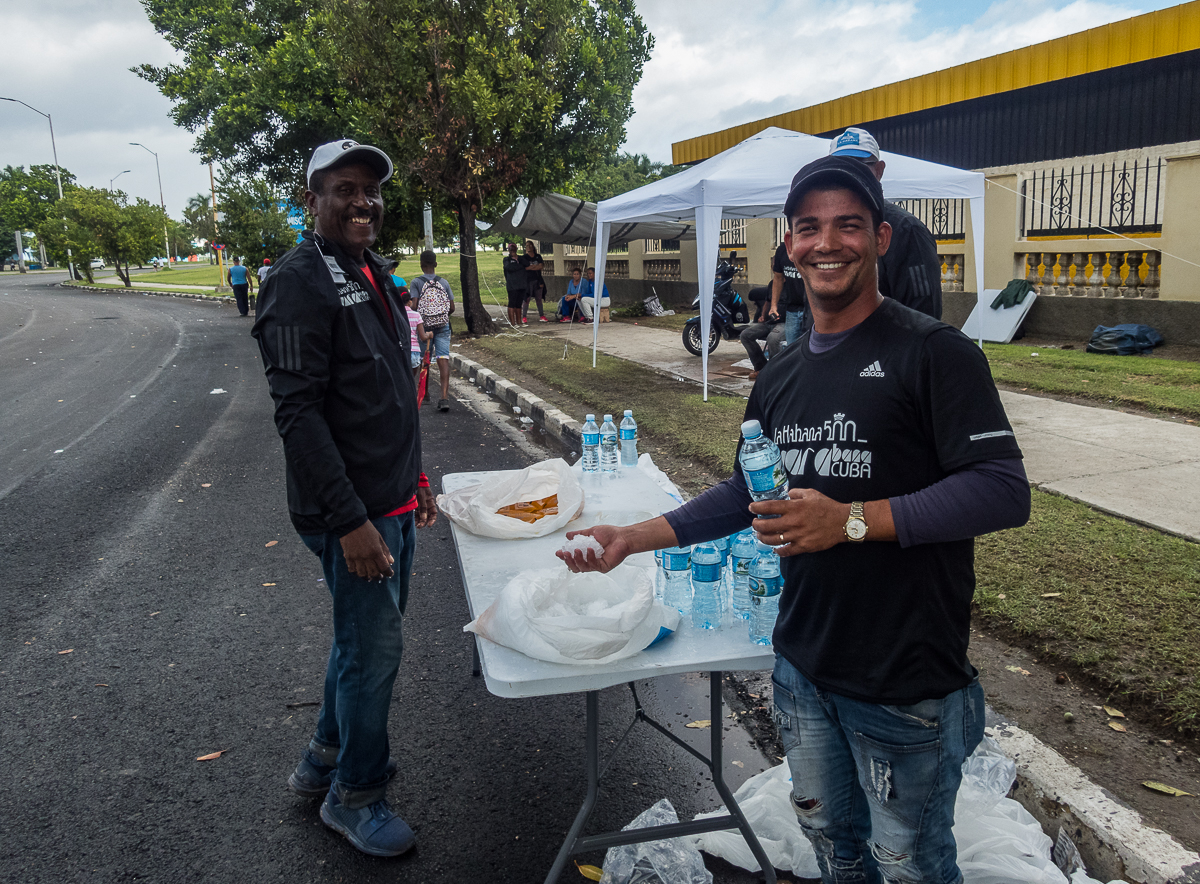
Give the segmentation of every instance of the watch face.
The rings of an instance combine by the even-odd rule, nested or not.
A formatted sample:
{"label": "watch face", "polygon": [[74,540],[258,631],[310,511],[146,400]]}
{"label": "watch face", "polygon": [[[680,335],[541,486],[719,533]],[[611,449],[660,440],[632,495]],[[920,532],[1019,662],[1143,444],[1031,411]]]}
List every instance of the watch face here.
{"label": "watch face", "polygon": [[845,526],[846,535],[853,541],[858,541],[864,539],[867,533],[867,526],[865,522],[860,519],[853,518],[848,520]]}

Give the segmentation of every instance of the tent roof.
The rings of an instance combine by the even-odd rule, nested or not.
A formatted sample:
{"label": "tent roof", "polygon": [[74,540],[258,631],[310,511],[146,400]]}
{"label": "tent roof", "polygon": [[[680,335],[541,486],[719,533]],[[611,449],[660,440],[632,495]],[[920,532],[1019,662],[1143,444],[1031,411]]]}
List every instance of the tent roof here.
{"label": "tent roof", "polygon": [[[695,218],[697,206],[722,207],[725,218],[779,217],[793,176],[803,165],[828,154],[830,140],[778,128],[769,128],[723,152],[684,171],[597,204],[597,219],[613,223],[615,232],[618,222],[645,221],[688,223]],[[884,151],[880,157],[888,164],[883,178],[884,195],[890,199],[921,198],[976,198],[984,196],[984,175]]]}
{"label": "tent roof", "polygon": [[[595,236],[596,204],[556,193],[550,193],[539,197],[518,199],[490,228],[488,232],[500,232],[544,242],[585,245],[593,244]],[[610,245],[618,245],[639,239],[695,239],[694,221],[688,220],[680,223],[633,223],[614,225],[610,238]]]}

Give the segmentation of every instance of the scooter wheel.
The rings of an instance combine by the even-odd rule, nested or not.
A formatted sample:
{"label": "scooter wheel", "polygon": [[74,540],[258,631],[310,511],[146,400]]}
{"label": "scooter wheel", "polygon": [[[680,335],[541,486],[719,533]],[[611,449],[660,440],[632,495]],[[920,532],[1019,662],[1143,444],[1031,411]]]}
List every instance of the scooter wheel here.
{"label": "scooter wheel", "polygon": [[[701,356],[700,326],[698,322],[686,325],[683,331],[683,343],[688,352],[695,356]],[[715,327],[710,327],[708,346],[708,351],[710,355],[718,346],[720,339],[719,333]]]}

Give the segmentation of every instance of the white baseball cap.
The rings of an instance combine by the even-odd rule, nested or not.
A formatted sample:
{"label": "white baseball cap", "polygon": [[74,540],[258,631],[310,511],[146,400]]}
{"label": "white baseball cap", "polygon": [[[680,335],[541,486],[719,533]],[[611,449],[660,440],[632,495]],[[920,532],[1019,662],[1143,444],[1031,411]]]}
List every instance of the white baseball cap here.
{"label": "white baseball cap", "polygon": [[879,147],[874,137],[864,129],[852,127],[845,130],[842,134],[832,141],[828,152],[828,156],[844,156],[878,161],[880,157]]}
{"label": "white baseball cap", "polygon": [[370,166],[378,173],[381,183],[385,182],[393,175],[393,165],[389,157],[381,150],[375,147],[361,144],[352,140],[340,140],[321,145],[314,152],[308,166],[306,179],[310,186],[312,177],[316,172],[355,162],[363,163]]}

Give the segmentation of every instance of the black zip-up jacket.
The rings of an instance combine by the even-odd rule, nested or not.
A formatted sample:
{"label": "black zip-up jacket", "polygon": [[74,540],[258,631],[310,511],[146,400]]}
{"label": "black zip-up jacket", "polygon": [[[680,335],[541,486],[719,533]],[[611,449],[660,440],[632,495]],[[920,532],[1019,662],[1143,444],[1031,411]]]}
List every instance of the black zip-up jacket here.
{"label": "black zip-up jacket", "polygon": [[941,262],[938,257],[936,240],[925,225],[917,217],[891,202],[884,202],[883,220],[892,226],[892,239],[887,253],[880,257],[879,289],[882,294],[906,306],[939,320],[942,314]]}
{"label": "black zip-up jacket", "polygon": [[390,273],[396,265],[367,250],[365,258],[393,313],[391,321],[363,272],[336,244],[305,230],[304,241],[279,259],[261,288],[252,333],[260,347],[286,457],[288,506],[293,524],[300,534],[332,533],[339,537],[406,504],[416,492],[420,470],[420,438],[415,384],[410,361],[411,331]]}

